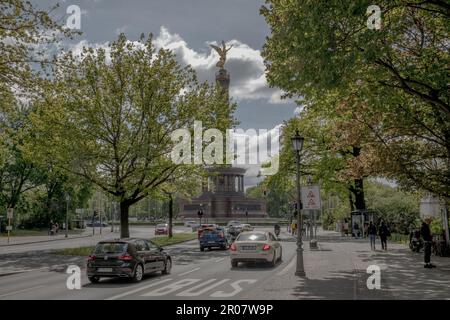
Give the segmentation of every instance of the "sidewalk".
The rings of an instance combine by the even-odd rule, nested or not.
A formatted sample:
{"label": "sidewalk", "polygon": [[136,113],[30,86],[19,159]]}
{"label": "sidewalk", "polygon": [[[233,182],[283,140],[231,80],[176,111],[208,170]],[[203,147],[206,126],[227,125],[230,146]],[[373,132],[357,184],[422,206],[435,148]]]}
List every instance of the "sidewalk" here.
{"label": "sidewalk", "polygon": [[[80,238],[91,237],[92,235],[92,230],[93,229],[89,228],[78,234],[71,234],[69,233],[67,239],[65,236],[64,230],[60,231],[57,235],[25,236],[13,236],[9,238],[9,244],[7,236],[0,237],[0,247],[18,245],[29,244],[47,242],[62,240],[68,240]],[[102,234],[111,234],[110,228],[103,228]],[[99,228],[96,228],[95,233],[97,235],[99,235]]]}
{"label": "sidewalk", "polygon": [[[245,298],[254,299],[265,299],[269,296],[275,299],[343,299],[348,300],[371,299],[450,299],[450,258],[432,256],[432,262],[438,267],[434,269],[423,269],[423,253],[413,253],[404,244],[388,243],[388,251],[382,251],[379,241],[377,239],[377,251],[371,251],[368,239],[357,239],[341,238],[339,233],[331,231],[321,231],[318,235],[318,250],[309,250],[309,241],[304,241],[304,262],[306,278],[295,277],[296,256],[289,262],[290,268],[280,271],[277,276],[267,280],[257,293]],[[366,282],[370,274],[366,272],[369,265],[378,265],[381,270],[381,289],[368,290]],[[272,294],[267,296],[267,290]]]}

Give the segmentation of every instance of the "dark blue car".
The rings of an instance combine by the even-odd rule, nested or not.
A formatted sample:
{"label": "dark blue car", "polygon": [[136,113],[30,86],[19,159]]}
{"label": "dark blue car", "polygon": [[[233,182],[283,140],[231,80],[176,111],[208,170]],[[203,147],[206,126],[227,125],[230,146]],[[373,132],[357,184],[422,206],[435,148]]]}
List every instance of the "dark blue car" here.
{"label": "dark blue car", "polygon": [[225,230],[222,228],[205,228],[199,238],[200,246],[200,251],[204,251],[205,248],[210,248],[216,247],[225,250],[228,248],[228,241],[225,235]]}

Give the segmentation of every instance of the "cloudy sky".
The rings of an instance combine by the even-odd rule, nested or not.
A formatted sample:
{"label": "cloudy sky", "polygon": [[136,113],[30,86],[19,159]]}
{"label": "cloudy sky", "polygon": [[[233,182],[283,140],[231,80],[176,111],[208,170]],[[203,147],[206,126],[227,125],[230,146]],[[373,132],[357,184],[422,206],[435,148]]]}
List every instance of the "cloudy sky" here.
{"label": "cloudy sky", "polygon": [[[294,115],[296,105],[290,101],[281,101],[279,90],[268,87],[265,77],[263,61],[260,52],[269,30],[263,18],[258,12],[264,0],[92,0],[76,1],[70,0],[33,0],[39,8],[47,8],[59,2],[60,6],[54,13],[55,18],[67,19],[66,9],[71,5],[78,5],[81,10],[81,30],[83,34],[70,43],[74,50],[80,50],[84,44],[103,46],[116,39],[119,33],[124,32],[129,40],[137,40],[141,33],[153,33],[157,45],[174,50],[180,62],[192,65],[198,73],[199,79],[213,82],[218,56],[208,45],[223,40],[233,45],[233,49],[228,53],[226,67],[231,76],[230,94],[233,100],[237,102],[238,106],[235,116],[240,123],[238,127],[245,129],[251,128],[271,130]],[[257,169],[249,170],[246,186],[254,184]]]}

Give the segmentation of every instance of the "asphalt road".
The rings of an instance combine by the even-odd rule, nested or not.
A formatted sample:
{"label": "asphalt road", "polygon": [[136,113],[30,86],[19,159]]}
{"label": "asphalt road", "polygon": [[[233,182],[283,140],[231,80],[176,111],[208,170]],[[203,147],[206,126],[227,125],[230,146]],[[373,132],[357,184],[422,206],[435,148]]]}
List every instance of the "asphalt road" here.
{"label": "asphalt road", "polygon": [[[171,246],[166,249],[173,258],[173,266],[171,274],[163,276],[159,273],[147,276],[142,282],[136,284],[123,279],[104,279],[98,284],[90,284],[85,275],[85,258],[65,257],[66,261],[53,269],[39,270],[0,277],[0,299],[143,299],[180,299],[184,300],[195,299],[240,299],[248,297],[267,281],[291,271],[294,266],[295,242],[283,241],[283,261],[278,263],[275,267],[269,267],[265,265],[241,265],[237,268],[231,268],[229,251],[215,250],[200,252],[197,240],[193,240],[182,244]],[[66,272],[68,264],[81,266],[81,289],[67,290],[66,282],[69,276]]]}

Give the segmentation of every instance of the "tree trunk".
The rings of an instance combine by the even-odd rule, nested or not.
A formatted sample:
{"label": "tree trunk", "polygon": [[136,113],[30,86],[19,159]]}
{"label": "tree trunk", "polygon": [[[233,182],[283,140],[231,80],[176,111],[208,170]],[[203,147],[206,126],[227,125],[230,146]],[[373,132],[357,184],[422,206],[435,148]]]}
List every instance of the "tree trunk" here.
{"label": "tree trunk", "polygon": [[350,187],[348,192],[349,198],[350,209],[352,213],[355,209],[352,195],[352,188]]}
{"label": "tree trunk", "polygon": [[125,201],[124,202],[120,202],[120,219],[121,227],[120,231],[121,235],[121,238],[129,238],[129,209],[130,205]]}
{"label": "tree trunk", "polygon": [[356,210],[364,210],[366,209],[364,195],[364,190],[363,179],[356,179],[354,180],[355,188],[355,202]]}
{"label": "tree trunk", "polygon": [[172,194],[169,194],[169,224],[168,237],[171,238],[172,238],[173,234],[172,226],[173,214],[173,199]]}

